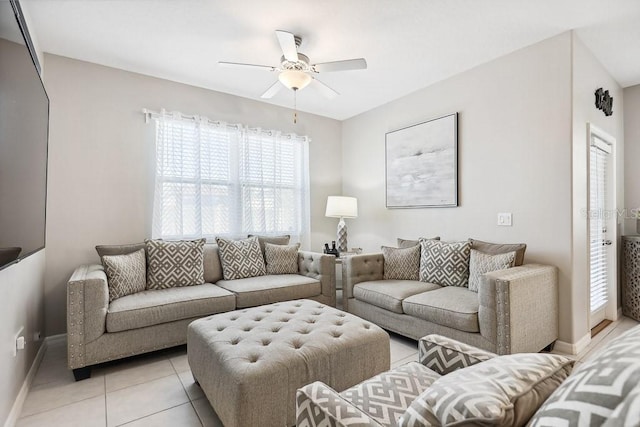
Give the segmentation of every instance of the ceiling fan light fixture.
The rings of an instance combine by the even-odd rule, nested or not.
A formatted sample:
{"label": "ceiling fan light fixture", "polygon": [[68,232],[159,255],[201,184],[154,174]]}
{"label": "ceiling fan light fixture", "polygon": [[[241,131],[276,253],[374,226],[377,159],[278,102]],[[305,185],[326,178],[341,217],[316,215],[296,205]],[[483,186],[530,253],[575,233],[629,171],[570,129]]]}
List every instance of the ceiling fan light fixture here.
{"label": "ceiling fan light fixture", "polygon": [[302,71],[296,70],[285,70],[280,73],[278,77],[281,83],[286,87],[292,90],[300,90],[304,88],[311,82],[312,78],[310,75]]}

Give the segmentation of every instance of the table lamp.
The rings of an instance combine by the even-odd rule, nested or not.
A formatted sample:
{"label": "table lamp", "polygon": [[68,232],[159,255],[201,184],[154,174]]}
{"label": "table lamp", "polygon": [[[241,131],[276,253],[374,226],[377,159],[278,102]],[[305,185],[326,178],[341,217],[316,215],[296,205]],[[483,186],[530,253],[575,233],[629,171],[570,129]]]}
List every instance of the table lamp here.
{"label": "table lamp", "polygon": [[357,202],[357,198],[353,197],[337,196],[328,196],[325,215],[327,217],[335,217],[340,218],[337,229],[337,241],[339,252],[347,252],[347,229],[344,218],[356,218],[358,215]]}

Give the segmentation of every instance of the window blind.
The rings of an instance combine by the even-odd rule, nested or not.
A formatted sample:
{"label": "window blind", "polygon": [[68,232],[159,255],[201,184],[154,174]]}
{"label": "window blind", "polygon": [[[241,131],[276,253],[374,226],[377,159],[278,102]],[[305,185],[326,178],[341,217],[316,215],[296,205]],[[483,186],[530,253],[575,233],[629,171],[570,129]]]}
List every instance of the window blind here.
{"label": "window blind", "polygon": [[608,300],[608,246],[603,245],[606,238],[607,216],[607,161],[612,149],[608,144],[594,137],[590,149],[590,270],[590,308],[592,313],[604,307]]}
{"label": "window blind", "polygon": [[215,122],[199,117],[185,117],[178,113],[163,112],[151,115],[155,122],[156,176],[154,200],[153,238],[178,239],[204,237],[212,240],[215,236],[244,237],[248,234],[290,234],[293,241],[307,242],[309,233],[309,213],[308,138],[283,133]]}

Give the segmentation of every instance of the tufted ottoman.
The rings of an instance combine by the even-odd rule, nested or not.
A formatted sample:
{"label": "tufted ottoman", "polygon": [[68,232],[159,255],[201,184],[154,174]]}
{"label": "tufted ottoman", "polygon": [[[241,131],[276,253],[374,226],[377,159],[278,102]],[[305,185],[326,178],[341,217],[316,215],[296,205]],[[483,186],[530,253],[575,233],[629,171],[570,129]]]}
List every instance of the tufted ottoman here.
{"label": "tufted ottoman", "polygon": [[188,327],[187,345],[188,359],[192,372],[225,427],[272,426],[295,425],[295,394],[297,389],[315,381],[322,381],[339,391],[346,389],[381,372],[388,370],[390,366],[389,335],[378,326],[352,315],[311,300],[296,300],[214,315],[194,321]]}

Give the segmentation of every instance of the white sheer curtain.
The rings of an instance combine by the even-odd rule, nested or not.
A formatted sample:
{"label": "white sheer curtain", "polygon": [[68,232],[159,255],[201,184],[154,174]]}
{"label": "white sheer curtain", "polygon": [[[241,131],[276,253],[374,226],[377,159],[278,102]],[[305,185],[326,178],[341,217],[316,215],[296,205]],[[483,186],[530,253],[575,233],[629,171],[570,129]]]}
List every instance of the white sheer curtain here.
{"label": "white sheer curtain", "polygon": [[202,237],[212,239],[216,236],[242,237],[248,234],[290,234],[293,241],[299,241],[304,248],[309,246],[309,199],[308,138],[272,130],[250,129],[245,126],[214,122],[206,118],[163,112],[146,114],[155,121],[156,171],[153,225],[153,237],[171,239]]}

